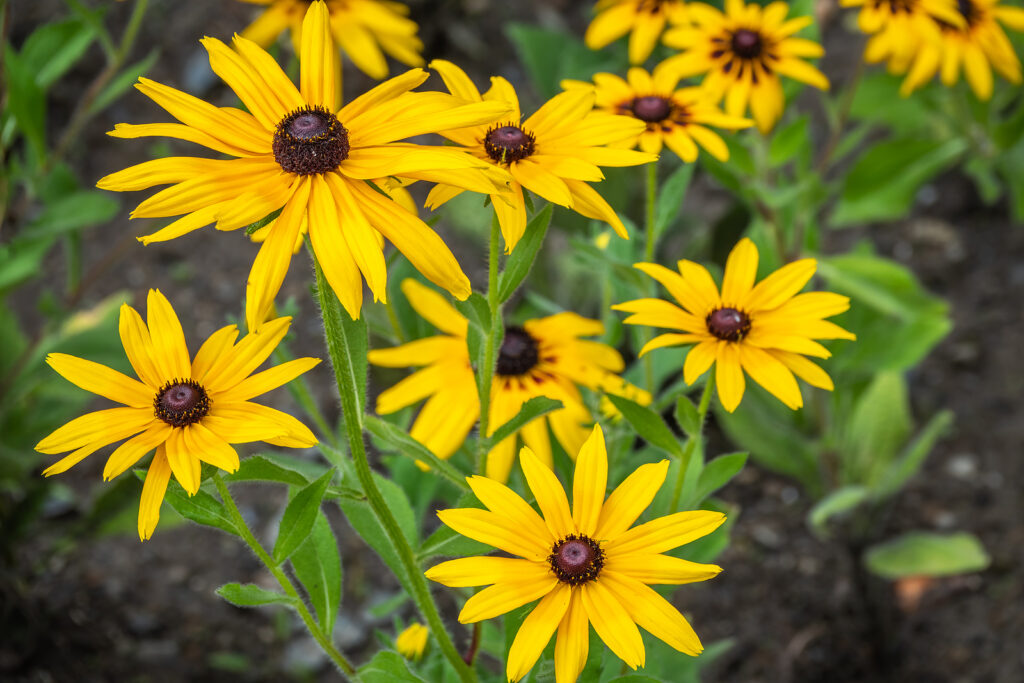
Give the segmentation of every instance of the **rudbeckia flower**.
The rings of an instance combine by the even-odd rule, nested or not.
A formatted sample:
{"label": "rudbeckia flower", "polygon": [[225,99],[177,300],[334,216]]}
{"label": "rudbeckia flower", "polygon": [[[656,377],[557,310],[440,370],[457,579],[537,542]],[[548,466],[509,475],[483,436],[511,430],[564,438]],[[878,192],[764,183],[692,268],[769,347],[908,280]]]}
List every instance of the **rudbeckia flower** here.
{"label": "rudbeckia flower", "polygon": [[[381,80],[388,76],[389,71],[384,52],[408,66],[417,67],[425,65],[421,55],[423,44],[417,36],[418,25],[408,17],[408,7],[401,3],[388,0],[327,0],[331,30],[335,41],[359,69],[374,79]],[[300,53],[303,19],[310,4],[309,0],[240,0],[268,7],[241,35],[263,47],[269,47],[285,29],[290,29],[296,55]]]}
{"label": "rudbeckia flower", "polygon": [[450,587],[488,586],[467,600],[458,618],[462,624],[493,618],[539,599],[520,627],[509,651],[506,672],[509,681],[518,681],[529,672],[553,636],[557,633],[554,654],[556,683],[573,683],[587,661],[590,624],[607,647],[633,670],[645,665],[645,649],[638,626],[682,653],[695,656],[704,650],[698,637],[680,611],[647,584],[684,584],[707,580],[721,572],[718,566],[693,562],[661,554],[711,533],[726,520],[721,513],[701,510],[680,512],[632,526],[664,483],[669,461],[641,465],[605,499],[608,471],[607,454],[602,430],[596,426],[576,457],[571,510],[565,491],[555,475],[526,447],[520,456],[524,474],[542,514],[502,483],[478,475],[467,479],[474,493],[488,509],[450,509],[437,512],[442,522],[462,535],[493,546],[516,557],[490,556],[461,558],[439,564],[426,571],[427,578]]}
{"label": "rudbeckia flower", "polygon": [[[651,395],[623,381],[618,375],[625,365],[619,353],[603,343],[580,338],[603,334],[602,323],[566,312],[507,327],[495,366],[490,399],[489,433],[513,418],[530,398],[543,396],[562,401],[563,407],[536,419],[495,446],[487,456],[486,476],[506,482],[513,465],[518,434],[549,468],[552,464],[552,449],[548,434],[548,426],[567,453],[573,456],[586,438],[588,424],[594,422],[577,386],[624,395],[641,404],[650,403]],[[390,414],[427,398],[409,433],[440,458],[449,458],[459,448],[480,416],[480,402],[466,343],[468,320],[437,292],[409,278],[402,283],[402,290],[414,309],[445,334],[419,339],[393,348],[370,350],[368,362],[381,367],[423,367],[378,396],[376,408],[379,414]]]}
{"label": "rudbeckia flower", "polygon": [[799,293],[817,270],[815,259],[803,259],[784,266],[755,285],[759,253],[751,240],[744,238],[734,247],[727,260],[721,292],[705,267],[685,259],[678,262],[678,273],[654,263],[639,263],[634,266],[663,285],[680,305],[656,298],[640,299],[614,305],[613,309],[633,314],[624,322],[680,330],[655,337],[642,348],[640,355],[663,347],[692,344],[683,367],[684,380],[691,385],[714,364],[716,387],[723,408],[732,413],[739,404],[745,389],[744,372],[793,410],[804,405],[794,374],[813,386],[832,391],[834,383],[820,367],[803,356],[827,358],[832,354],[814,339],[855,339],[855,335],[824,319],[848,310],[849,298],[829,292]]}
{"label": "rudbeckia flower", "polygon": [[[582,90],[560,93],[522,122],[517,94],[508,80],[493,76],[491,88],[482,95],[462,70],[450,62],[435,60],[429,65],[440,73],[450,93],[463,100],[477,102],[501,102],[512,109],[511,117],[493,125],[481,125],[441,131],[443,135],[488,164],[507,170],[512,175],[511,194],[496,191],[489,194],[509,253],[525,232],[527,216],[523,187],[551,202],[574,210],[584,216],[609,223],[622,238],[628,238],[624,225],[610,205],[587,183],[603,180],[600,166],[630,166],[656,161],[656,156],[636,151],[604,147],[637,136],[644,128],[644,123],[632,118],[593,112],[594,93]],[[460,193],[464,189],[439,183],[428,196],[427,203],[432,210]]]}
{"label": "rudbeckia flower", "polygon": [[315,358],[301,358],[252,374],[271,354],[288,331],[291,318],[269,320],[258,332],[248,334],[235,344],[239,332],[234,324],[213,332],[191,360],[180,322],[169,302],[159,291],[150,290],[147,303],[148,325],[134,309],[125,304],[120,310],[120,339],[138,380],[95,362],[60,353],[48,354],[47,363],[66,379],[85,390],[124,405],[89,413],[60,427],[37,444],[35,449],[48,455],[74,451],[42,472],[47,476],[64,472],[102,447],[128,438],[108,457],[103,474],[104,480],[115,478],[156,448],[144,482],[138,517],[139,538],[149,539],[158,524],[160,508],[171,474],[191,496],[199,490],[202,461],[231,473],[239,468],[239,456],[231,444],[263,441],[285,447],[309,447],[318,443],[314,434],[293,416],[250,400],[294,379],[320,362]]}
{"label": "rudbeckia flower", "polygon": [[166,136],[193,141],[237,159],[173,157],[146,162],[100,179],[97,187],[119,191],[138,190],[164,184],[174,184],[139,204],[132,217],[183,216],[158,232],[139,239],[145,244],[172,239],[213,222],[222,231],[246,226],[281,209],[255,260],[246,285],[246,322],[252,331],[263,321],[284,279],[297,240],[306,225],[312,247],[333,290],[353,319],[360,315],[364,277],[376,301],[386,298],[386,269],[381,236],[396,246],[424,276],[463,300],[471,292],[469,281],[443,240],[421,220],[373,188],[368,180],[396,175],[468,186],[479,191],[495,191],[489,175],[478,169],[487,165],[456,149],[397,143],[401,139],[447,128],[496,120],[509,108],[503,103],[467,103],[437,92],[411,93],[429,75],[419,68],[385,82],[336,111],[335,65],[326,5],[319,0],[311,5],[304,22],[300,88],[295,87],[274,60],[253,42],[236,36],[233,50],[214,38],[203,39],[214,71],[234,90],[249,111],[216,107],[177,90],[143,78],[136,87],[176,117],[181,124],[118,125],[111,134],[116,137]]}
{"label": "rudbeckia flower", "polygon": [[681,78],[705,74],[702,85],[710,90],[715,103],[725,97],[725,111],[731,116],[742,116],[748,105],[761,133],[769,132],[781,116],[786,104],[779,76],[786,76],[823,90],[829,89],[829,82],[821,72],[803,59],[821,57],[824,51],[819,43],[792,35],[813,23],[810,15],[787,20],[790,6],[783,2],[773,2],[765,7],[755,4],[744,4],[742,0],[725,0],[725,13],[703,3],[687,4],[687,14],[693,25],[680,26],[667,31],[663,39],[666,44],[684,52],[666,60]]}
{"label": "rudbeckia flower", "polygon": [[596,15],[587,29],[584,38],[587,47],[594,50],[600,49],[629,33],[628,53],[631,64],[642,64],[650,55],[670,18],[680,22],[685,15],[685,3],[681,0],[600,0],[594,8]]}
{"label": "rudbeckia flower", "polygon": [[630,68],[626,80],[612,73],[600,73],[593,75],[594,85],[578,81],[562,81],[563,89],[595,88],[596,95],[595,106],[608,113],[634,117],[645,123],[646,128],[636,136],[615,145],[630,148],[639,146],[642,151],[659,154],[664,143],[686,163],[695,162],[698,156],[698,144],[720,161],[728,161],[729,151],[724,141],[707,126],[736,130],[754,125],[752,120],[723,113],[702,88],[692,87],[675,89],[680,79],[668,62],[662,62],[650,73],[640,67]]}
{"label": "rudbeckia flower", "polygon": [[839,0],[842,7],[860,7],[858,26],[863,32],[871,36],[865,46],[864,59],[869,64],[887,61],[889,70],[893,73],[905,73],[922,45],[936,43],[939,38],[939,20],[951,26],[964,26],[963,18],[957,9],[957,0]]}
{"label": "rudbeckia flower", "polygon": [[900,93],[906,96],[929,80],[938,72],[943,83],[948,86],[955,84],[963,67],[968,82],[978,98],[985,100],[991,98],[993,87],[992,68],[1009,81],[1016,84],[1021,82],[1021,64],[1000,22],[1017,31],[1024,31],[1024,9],[999,4],[999,0],[960,0],[957,4],[964,25],[955,26],[938,20],[939,39],[924,44],[916,51]]}
{"label": "rudbeckia flower", "polygon": [[400,654],[408,659],[417,660],[421,658],[425,650],[428,638],[429,632],[426,626],[418,622],[413,622],[397,636],[395,643],[395,647]]}

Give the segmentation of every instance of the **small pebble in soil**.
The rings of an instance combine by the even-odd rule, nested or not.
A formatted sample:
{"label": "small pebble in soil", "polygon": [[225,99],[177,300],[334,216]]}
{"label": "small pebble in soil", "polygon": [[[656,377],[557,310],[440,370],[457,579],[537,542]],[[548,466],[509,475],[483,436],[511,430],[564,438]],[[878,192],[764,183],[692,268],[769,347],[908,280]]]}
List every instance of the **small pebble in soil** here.
{"label": "small pebble in soil", "polygon": [[948,473],[952,476],[961,479],[971,479],[976,475],[978,468],[976,455],[969,453],[962,453],[954,456],[948,461],[946,468]]}

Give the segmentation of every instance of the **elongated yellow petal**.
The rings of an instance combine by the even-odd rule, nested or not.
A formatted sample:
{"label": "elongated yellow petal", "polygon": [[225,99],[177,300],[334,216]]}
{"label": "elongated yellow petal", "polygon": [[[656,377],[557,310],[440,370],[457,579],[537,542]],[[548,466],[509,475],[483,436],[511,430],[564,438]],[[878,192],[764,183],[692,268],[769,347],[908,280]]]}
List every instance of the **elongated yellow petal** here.
{"label": "elongated yellow petal", "polygon": [[309,205],[310,219],[309,237],[318,262],[332,290],[352,319],[358,319],[361,314],[363,287],[362,274],[342,234],[337,212],[327,213],[334,202],[330,195],[326,200],[321,197]]}
{"label": "elongated yellow petal", "polygon": [[749,238],[742,238],[731,251],[727,260],[722,289],[722,300],[726,306],[742,306],[754,283],[757,274],[758,258],[757,248]]}
{"label": "elongated yellow petal", "polygon": [[165,382],[172,378],[166,377],[162,374],[155,363],[153,345],[149,330],[136,310],[124,303],[120,308],[119,331],[121,341],[127,357],[138,377],[148,386],[155,390],[159,389]]}
{"label": "elongated yellow petal", "polygon": [[426,401],[410,429],[410,436],[422,443],[440,458],[446,459],[452,456],[465,441],[480,414],[479,403],[471,368],[466,365],[461,378],[453,381],[451,386],[440,391]]}
{"label": "elongated yellow petal", "polygon": [[479,91],[463,70],[453,63],[446,60],[436,59],[429,62],[429,67],[437,71],[442,78],[446,87],[452,95],[467,101],[483,101]]}
{"label": "elongated yellow petal", "polygon": [[218,39],[207,37],[199,40],[209,54],[211,68],[238,96],[252,115],[268,130],[273,130],[289,111],[266,86],[261,77],[255,72],[247,61]]}
{"label": "elongated yellow petal", "polygon": [[573,485],[573,520],[580,534],[592,536],[597,529],[607,486],[608,466],[604,436],[600,426],[596,424],[590,436],[584,444],[576,460]]}
{"label": "elongated yellow petal", "polygon": [[466,337],[468,322],[466,318],[454,308],[454,306],[436,291],[411,278],[406,278],[401,284],[401,290],[417,313],[440,330],[448,334],[460,337]]}
{"label": "elongated yellow petal", "polygon": [[507,517],[484,510],[474,509],[453,509],[439,511],[438,516],[442,522],[460,534],[526,559],[539,562],[545,561],[553,548],[542,539],[524,536],[520,525],[511,521]]}
{"label": "elongated yellow petal", "polygon": [[194,157],[167,157],[147,161],[106,176],[97,181],[97,188],[115,191],[133,191],[147,189],[154,186],[182,182],[194,176],[216,172],[221,166],[220,160],[207,159]]}
{"label": "elongated yellow petal", "polygon": [[162,504],[171,473],[170,467],[166,455],[165,448],[162,444],[157,447],[157,452],[147,471],[140,502],[138,520],[138,531],[141,542],[147,540],[152,536],[158,523]]}
{"label": "elongated yellow petal", "polygon": [[509,583],[546,582],[551,574],[550,565],[546,562],[537,562],[521,559],[490,556],[461,558],[441,563],[427,570],[424,575],[431,580],[449,587],[469,587],[484,586],[499,583]]}
{"label": "elongated yellow petal", "polygon": [[609,496],[603,506],[593,538],[600,541],[606,541],[618,537],[632,525],[649,505],[664,482],[668,470],[669,460],[663,460],[659,462],[641,465],[620,484]]}
{"label": "elongated yellow petal", "polygon": [[[211,408],[211,415],[239,421],[252,421],[258,423],[275,423],[284,429],[284,435],[267,438],[267,442],[288,447],[312,447],[318,443],[316,436],[300,421],[292,415],[276,409],[247,401],[246,402],[226,403]],[[227,441],[231,441],[222,434],[218,434]],[[216,431],[212,426],[211,430]]]}
{"label": "elongated yellow petal", "polygon": [[834,390],[834,385],[828,374],[813,362],[795,353],[778,350],[769,350],[768,352],[780,361],[796,375],[813,386],[830,391]]}
{"label": "elongated yellow petal", "polygon": [[291,320],[290,316],[267,321],[259,331],[247,334],[228,352],[223,353],[213,362],[204,379],[204,385],[213,393],[223,392],[236,386],[246,378],[269,357],[288,331]]}
{"label": "elongated yellow petal", "polygon": [[244,35],[235,34],[232,42],[235,49],[249,64],[253,75],[262,81],[267,97],[276,100],[275,111],[282,111],[281,118],[288,113],[302,107],[305,103],[298,89],[272,56],[259,46],[259,41],[255,41]]}
{"label": "elongated yellow petal", "polygon": [[552,470],[543,464],[529,448],[523,448],[520,452],[520,462],[529,487],[535,496],[548,528],[553,536],[558,539],[577,532],[570,510],[564,489]]}
{"label": "elongated yellow petal", "polygon": [[74,419],[54,431],[34,446],[37,451],[48,454],[55,454],[77,449],[95,442],[101,442],[98,448],[144,430],[155,419],[152,406],[147,408],[121,407],[92,412]]}
{"label": "elongated yellow petal", "polygon": [[569,607],[558,627],[554,657],[555,661],[555,683],[574,683],[585,666],[589,652],[589,622],[582,600],[582,591],[572,591]]}
{"label": "elongated yellow petal", "polygon": [[377,243],[376,234],[363,211],[361,206],[349,188],[351,183],[335,172],[323,176],[323,180],[314,177],[311,201],[317,205],[317,217],[322,223],[329,216],[334,218],[333,224],[321,224],[316,228],[336,230],[343,238],[353,259],[366,280],[375,301],[387,302],[387,270],[381,246]]}
{"label": "elongated yellow petal", "polygon": [[190,357],[181,325],[177,316],[166,297],[158,290],[150,289],[147,298],[147,321],[153,345],[155,364],[167,380],[189,378],[191,374]]}
{"label": "elongated yellow petal", "polygon": [[227,402],[244,401],[263,394],[284,385],[318,365],[321,361],[315,358],[299,358],[276,366],[247,378],[233,388],[216,397]]}
{"label": "elongated yellow petal", "polygon": [[711,564],[701,564],[670,556],[645,552],[627,554],[617,553],[607,556],[602,572],[607,571],[623,574],[646,584],[685,584],[707,580],[722,572],[722,568]]}
{"label": "elongated yellow petal", "polygon": [[467,600],[458,617],[461,623],[473,623],[504,614],[547,595],[560,585],[552,573],[548,572],[545,576],[520,582],[507,582],[497,583],[480,591]]}
{"label": "elongated yellow petal", "polygon": [[628,666],[633,669],[644,666],[645,662],[645,651],[641,637],[634,622],[622,604],[609,590],[601,580],[597,580],[581,585],[582,601],[590,622],[604,643]]}
{"label": "elongated yellow petal", "polygon": [[[110,137],[132,139],[142,137],[168,137],[192,142],[222,153],[237,157],[248,157],[265,153],[251,151],[226,142],[204,132],[183,124],[172,123],[132,124],[119,123],[115,125],[114,130],[107,133]],[[118,186],[112,178],[118,178],[117,174],[113,174],[102,179],[96,184],[103,189],[122,190],[129,189]]]}
{"label": "elongated yellow petal", "polygon": [[310,5],[305,15],[302,28],[300,64],[300,90],[305,101],[315,106],[322,106],[332,111],[335,107],[335,48],[330,25],[330,16],[326,3],[317,2]]}
{"label": "elongated yellow petal", "polygon": [[693,334],[680,334],[669,333],[656,336],[644,345],[637,356],[642,357],[651,351],[666,347],[701,342],[705,337]]}
{"label": "elongated yellow petal", "polygon": [[175,478],[190,496],[199,491],[201,466],[197,454],[191,451],[185,436],[186,428],[172,429],[166,440],[165,447],[170,468]]}
{"label": "elongated yellow petal", "polygon": [[689,655],[696,656],[702,652],[703,648],[697,635],[681,613],[664,598],[648,586],[628,576],[609,571],[602,571],[601,583],[617,600],[625,609],[630,619],[642,628],[665,642],[677,650]]}
{"label": "elongated yellow petal", "polygon": [[522,623],[509,651],[506,672],[507,677],[510,682],[518,681],[526,675],[540,656],[549,641],[561,622],[568,608],[573,589],[566,584],[558,584],[555,588],[543,598]]}
{"label": "elongated yellow petal", "polygon": [[152,407],[155,395],[153,390],[140,382],[121,373],[98,363],[61,353],[50,353],[45,360],[52,368],[76,386],[119,403],[138,408]]}
{"label": "elongated yellow petal", "polygon": [[691,348],[687,355],[684,365],[684,381],[691,385],[710,368],[718,356],[718,346],[725,344],[715,338],[702,342]]}
{"label": "elongated yellow petal", "polygon": [[109,480],[119,475],[136,463],[139,459],[170,438],[174,430],[170,425],[158,420],[153,420],[145,431],[122,444],[110,455],[104,467],[103,476],[104,480]]}
{"label": "elongated yellow petal", "polygon": [[507,517],[520,526],[524,534],[553,546],[557,538],[549,530],[541,516],[512,489],[494,480],[481,476],[471,476],[466,479],[474,493],[481,502],[494,513]]}
{"label": "elongated yellow petal", "polygon": [[763,350],[754,346],[740,344],[739,349],[739,358],[744,371],[756,382],[789,407],[795,410],[803,406],[803,402],[799,387],[791,371],[782,363],[770,354]]}
{"label": "elongated yellow petal", "polygon": [[721,404],[726,411],[733,412],[741,401],[745,388],[745,381],[740,360],[738,344],[730,342],[718,344],[717,348],[716,369],[716,387]]}
{"label": "elongated yellow petal", "polygon": [[208,337],[196,354],[192,363],[192,378],[201,384],[205,384],[207,374],[211,369],[221,362],[222,357],[232,349],[239,333],[237,325],[228,325],[218,330]]}
{"label": "elongated yellow petal", "polygon": [[656,519],[625,531],[609,540],[606,551],[609,556],[613,554],[623,555],[640,552],[657,554],[678,547],[709,534],[725,521],[725,517],[722,513],[703,510],[681,512]]}

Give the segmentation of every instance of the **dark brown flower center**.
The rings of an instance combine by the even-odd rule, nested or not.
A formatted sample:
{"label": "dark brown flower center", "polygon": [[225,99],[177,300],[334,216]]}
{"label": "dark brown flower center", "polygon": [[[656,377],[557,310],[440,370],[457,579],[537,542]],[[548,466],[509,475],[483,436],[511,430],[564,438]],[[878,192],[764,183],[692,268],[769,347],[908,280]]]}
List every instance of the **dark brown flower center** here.
{"label": "dark brown flower center", "polygon": [[273,138],[272,148],[276,160],[284,171],[302,175],[324,173],[334,170],[347,158],[350,150],[348,132],[335,115],[322,106],[311,107],[307,106],[292,112],[279,123]]}
{"label": "dark brown flower center", "polygon": [[207,414],[210,408],[211,402],[204,388],[197,382],[191,379],[177,379],[169,382],[161,388],[154,400],[154,409],[156,417],[175,427],[183,427],[197,422]]}
{"label": "dark brown flower center", "polygon": [[603,551],[597,542],[584,535],[570,534],[554,544],[552,551],[548,558],[552,570],[561,582],[576,586],[596,579],[600,572],[605,560]]}
{"label": "dark brown flower center", "polygon": [[535,152],[535,136],[518,126],[509,123],[490,128],[484,138],[484,148],[489,157],[497,163],[512,163],[526,158]]}
{"label": "dark brown flower center", "polygon": [[524,374],[537,365],[539,358],[537,341],[522,328],[515,326],[508,326],[505,331],[505,335],[499,351],[496,367],[497,374],[504,376],[515,376]]}
{"label": "dark brown flower center", "polygon": [[738,56],[745,59],[752,59],[757,58],[761,54],[763,46],[762,38],[758,32],[746,29],[741,29],[734,32],[731,41],[732,51]]}
{"label": "dark brown flower center", "polygon": [[706,321],[709,332],[718,338],[727,341],[739,341],[749,332],[751,324],[750,318],[743,312],[733,308],[723,307],[714,311],[707,316]]}
{"label": "dark brown flower center", "polygon": [[670,116],[672,109],[671,103],[668,99],[658,96],[645,96],[634,99],[632,104],[631,109],[635,117],[646,122],[651,123],[661,122]]}

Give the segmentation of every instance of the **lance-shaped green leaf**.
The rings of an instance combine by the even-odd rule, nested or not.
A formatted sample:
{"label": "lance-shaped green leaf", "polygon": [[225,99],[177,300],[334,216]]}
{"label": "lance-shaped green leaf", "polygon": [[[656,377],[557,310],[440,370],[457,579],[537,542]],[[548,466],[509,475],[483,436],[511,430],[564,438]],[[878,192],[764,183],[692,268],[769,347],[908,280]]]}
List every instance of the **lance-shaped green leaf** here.
{"label": "lance-shaped green leaf", "polygon": [[812,530],[818,537],[828,538],[828,530],[827,523],[831,518],[845,514],[853,510],[869,499],[871,493],[868,488],[858,485],[842,486],[831,492],[815,504],[808,515],[808,522]]}
{"label": "lance-shaped green leaf", "polygon": [[320,509],[311,533],[303,544],[291,555],[291,562],[297,577],[304,587],[317,615],[317,621],[324,633],[331,636],[341,602],[342,584],[342,570],[341,559],[336,538],[324,513]]}
{"label": "lance-shaped green leaf", "polygon": [[394,448],[396,452],[406,457],[428,464],[434,472],[439,474],[464,491],[468,491],[469,487],[465,480],[465,475],[458,470],[448,462],[439,458],[431,451],[407,433],[391,423],[368,415],[364,419],[366,429],[373,435]]}
{"label": "lance-shaped green leaf", "polygon": [[924,460],[931,451],[937,441],[950,431],[953,421],[953,412],[943,411],[936,414],[895,460],[889,466],[872,488],[873,497],[883,499],[897,493],[909,479],[918,472]]}
{"label": "lance-shaped green leaf", "polygon": [[293,486],[306,486],[310,480],[298,471],[285,467],[260,455],[256,455],[242,459],[238,470],[231,474],[224,476],[225,480],[231,482],[273,482],[282,483]]}
{"label": "lance-shaped green leaf", "polygon": [[275,604],[279,604],[291,607],[296,605],[295,598],[251,584],[228,583],[217,589],[216,593],[229,602],[239,607],[251,607]]}
{"label": "lance-shaped green leaf", "polygon": [[871,572],[888,579],[896,579],[914,576],[927,576],[934,577],[955,575],[984,570],[990,563],[990,559],[981,543],[974,535],[964,532],[949,534],[942,534],[918,531],[908,533],[870,548],[865,555],[865,565]]}
{"label": "lance-shaped green leaf", "polygon": [[738,452],[719,456],[709,462],[700,474],[692,500],[698,504],[708,497],[731,480],[734,476],[740,472],[746,463],[748,454],[744,452]]}
{"label": "lance-shaped green leaf", "polygon": [[682,458],[683,451],[679,441],[660,416],[652,410],[623,397],[612,394],[606,394],[609,399],[643,439],[652,445],[678,458]]}
{"label": "lance-shaped green leaf", "polygon": [[439,556],[458,557],[486,554],[492,551],[492,547],[461,535],[443,524],[425,540],[417,555],[418,561],[422,563]]}
{"label": "lance-shaped green leaf", "polygon": [[528,274],[534,263],[538,252],[545,238],[551,219],[553,208],[549,203],[543,210],[528,223],[524,234],[506,261],[504,269],[500,276],[498,302],[503,303],[510,298]]}
{"label": "lance-shaped green leaf", "polygon": [[311,532],[320,509],[321,502],[335,471],[331,469],[296,493],[287,506],[282,517],[279,534],[275,543],[273,554],[275,561],[279,563],[284,561],[304,542]]}
{"label": "lance-shaped green leaf", "polygon": [[675,417],[680,427],[688,437],[693,438],[698,436],[702,427],[702,422],[697,408],[691,400],[685,395],[680,395],[677,401],[675,413]]}
{"label": "lance-shaped green leaf", "polygon": [[[195,495],[189,496],[179,484],[172,479],[168,484],[164,500],[170,504],[176,512],[185,518],[200,524],[217,528],[238,536],[238,531],[233,521],[221,502],[205,491],[199,490]],[[144,479],[142,470],[135,470],[140,479]]]}
{"label": "lance-shaped green leaf", "polygon": [[694,173],[695,164],[688,164],[684,163],[667,178],[660,188],[655,207],[655,235],[660,236],[670,226],[672,222],[681,211],[683,202]]}
{"label": "lance-shaped green leaf", "polygon": [[372,660],[359,669],[360,679],[366,683],[427,683],[424,679],[410,671],[404,658],[397,653],[392,651],[385,650],[377,653]]}
{"label": "lance-shaped green leaf", "polygon": [[563,406],[561,401],[541,396],[535,396],[524,403],[519,412],[511,419],[499,427],[488,437],[484,441],[484,450],[489,450],[509,436],[521,429],[531,421]]}

